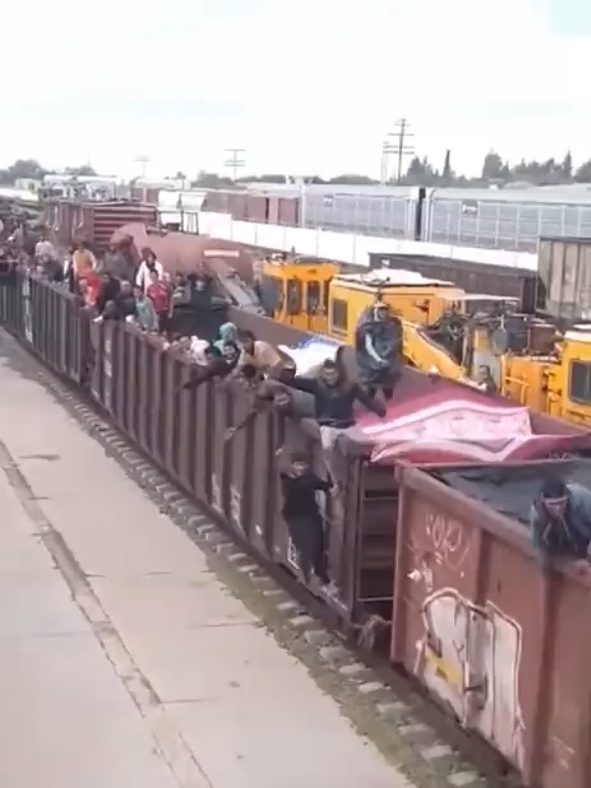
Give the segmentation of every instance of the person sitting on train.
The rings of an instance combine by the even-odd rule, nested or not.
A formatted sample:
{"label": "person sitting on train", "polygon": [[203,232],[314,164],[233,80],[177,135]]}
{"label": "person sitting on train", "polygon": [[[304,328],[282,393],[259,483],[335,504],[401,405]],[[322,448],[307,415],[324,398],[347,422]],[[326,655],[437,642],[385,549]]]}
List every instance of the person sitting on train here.
{"label": "person sitting on train", "polygon": [[193,365],[190,369],[190,380],[181,386],[182,389],[195,389],[208,380],[216,378],[226,378],[238,368],[240,356],[240,348],[233,342],[230,341],[224,344],[221,354],[215,346],[210,347],[208,354],[210,359],[205,367],[198,365]]}
{"label": "person sitting on train", "polygon": [[163,266],[157,259],[153,251],[146,246],[142,251],[142,256],[136,278],[135,284],[142,288],[143,292],[146,292],[151,283],[150,276],[150,272],[155,271],[158,277],[161,278],[163,274]]}
{"label": "person sitting on train", "polygon": [[281,368],[283,366],[281,357],[271,344],[265,341],[257,340],[252,332],[248,330],[239,331],[238,337],[243,349],[243,353],[241,363],[251,363],[262,372],[270,373]]}
{"label": "person sitting on train", "polygon": [[591,489],[574,482],[565,482],[557,477],[549,477],[543,483],[539,492],[530,509],[530,521],[532,542],[541,561],[544,565],[550,556],[572,557],[581,559],[589,556],[589,549],[591,541]]}
{"label": "person sitting on train", "polygon": [[373,397],[380,390],[388,401],[392,396],[394,388],[400,377],[402,366],[402,324],[399,318],[393,314],[387,304],[379,300],[371,308],[362,313],[355,332],[355,346],[360,385]]}
{"label": "person sitting on train", "polygon": [[134,287],[135,307],[135,315],[133,319],[143,330],[152,333],[157,332],[159,327],[157,314],[151,301],[145,294],[141,286],[137,285]]}

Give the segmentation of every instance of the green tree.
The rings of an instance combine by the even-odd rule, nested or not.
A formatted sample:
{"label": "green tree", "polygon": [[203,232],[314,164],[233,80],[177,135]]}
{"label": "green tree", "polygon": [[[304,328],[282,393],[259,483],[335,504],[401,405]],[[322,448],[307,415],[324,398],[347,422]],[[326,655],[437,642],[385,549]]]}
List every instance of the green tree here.
{"label": "green tree", "polygon": [[591,160],[588,160],[581,165],[577,170],[574,177],[574,180],[579,183],[591,183]]}
{"label": "green tree", "polygon": [[486,180],[495,180],[502,179],[503,169],[503,161],[499,154],[492,150],[485,156],[482,171],[482,178]]}
{"label": "green tree", "polygon": [[20,159],[14,162],[8,169],[8,179],[12,184],[18,178],[30,178],[40,180],[46,172],[37,161],[33,159],[28,159],[24,160]]}
{"label": "green tree", "polygon": [[566,154],[563,160],[561,167],[563,177],[566,181],[570,181],[572,179],[573,171],[573,167],[571,151],[569,150]]}
{"label": "green tree", "polygon": [[65,167],[65,173],[72,176],[91,177],[96,176],[97,174],[93,167],[88,164],[75,167]]}
{"label": "green tree", "polygon": [[355,174],[342,174],[327,181],[327,183],[332,184],[362,185],[373,185],[379,182],[365,175]]}

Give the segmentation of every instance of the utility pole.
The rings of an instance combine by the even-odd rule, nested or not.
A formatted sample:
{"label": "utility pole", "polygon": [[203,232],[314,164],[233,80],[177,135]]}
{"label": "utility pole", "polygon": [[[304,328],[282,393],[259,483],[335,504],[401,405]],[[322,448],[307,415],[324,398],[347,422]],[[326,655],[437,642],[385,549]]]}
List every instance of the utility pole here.
{"label": "utility pole", "polygon": [[240,154],[245,154],[245,149],[235,148],[226,148],[225,153],[231,156],[224,162],[224,166],[230,168],[233,174],[233,180],[236,181],[238,170],[246,165],[243,156],[241,159]]}
{"label": "utility pole", "polygon": [[382,177],[385,183],[388,179],[388,160],[391,154],[396,154],[397,158],[397,181],[400,182],[402,175],[402,169],[403,157],[414,154],[415,151],[413,146],[408,144],[408,140],[415,136],[410,130],[410,125],[406,119],[402,118],[396,122],[395,127],[396,131],[389,132],[386,136],[386,140],[383,142],[382,155]]}
{"label": "utility pole", "polygon": [[151,162],[151,157],[144,155],[136,157],[135,162],[142,164],[142,180],[145,180],[147,164]]}

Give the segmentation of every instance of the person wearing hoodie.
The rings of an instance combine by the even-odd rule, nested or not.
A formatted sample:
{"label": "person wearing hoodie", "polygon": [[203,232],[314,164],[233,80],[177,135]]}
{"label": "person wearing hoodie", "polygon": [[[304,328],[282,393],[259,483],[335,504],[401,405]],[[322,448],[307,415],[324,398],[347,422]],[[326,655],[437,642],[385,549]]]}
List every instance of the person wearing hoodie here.
{"label": "person wearing hoodie", "polygon": [[583,559],[588,556],[591,542],[591,489],[575,482],[565,483],[561,478],[549,477],[544,482],[530,509],[530,522],[532,543],[542,564],[547,565],[549,556],[578,558]]}
{"label": "person wearing hoodie", "polygon": [[392,314],[387,304],[379,300],[372,307],[363,313],[358,323],[355,334],[355,349],[360,383],[373,397],[380,389],[386,400],[390,399],[401,374],[402,366],[402,342],[403,334],[401,320]]}
{"label": "person wearing hoodie", "polygon": [[240,346],[237,327],[232,322],[228,322],[221,325],[218,338],[214,343],[214,346],[222,353],[224,345],[229,342]]}

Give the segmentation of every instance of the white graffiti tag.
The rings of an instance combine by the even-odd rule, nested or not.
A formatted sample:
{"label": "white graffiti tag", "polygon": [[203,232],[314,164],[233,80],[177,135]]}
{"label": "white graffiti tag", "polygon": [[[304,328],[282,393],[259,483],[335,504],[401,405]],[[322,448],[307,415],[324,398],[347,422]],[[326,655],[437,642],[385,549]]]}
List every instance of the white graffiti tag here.
{"label": "white graffiti tag", "polygon": [[426,531],[434,550],[437,563],[444,564],[453,571],[459,571],[462,567],[468,554],[470,546],[466,539],[463,525],[458,521],[436,512],[428,511],[425,518]]}

